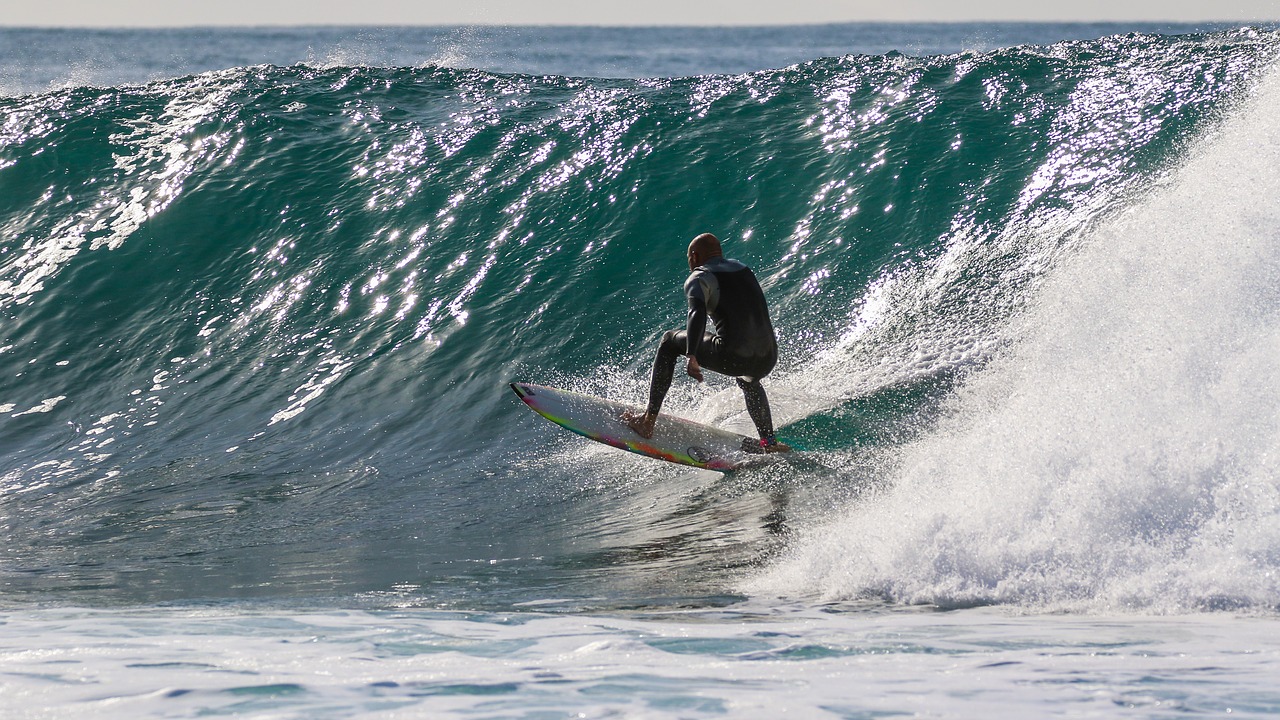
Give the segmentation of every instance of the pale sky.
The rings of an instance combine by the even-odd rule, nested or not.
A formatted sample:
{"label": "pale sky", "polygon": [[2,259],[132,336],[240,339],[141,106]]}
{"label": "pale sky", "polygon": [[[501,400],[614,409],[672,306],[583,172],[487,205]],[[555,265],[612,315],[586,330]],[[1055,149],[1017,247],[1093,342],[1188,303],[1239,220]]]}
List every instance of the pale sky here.
{"label": "pale sky", "polygon": [[974,0],[628,0],[621,2],[599,0],[216,0],[1,0],[0,26],[136,26],[249,25],[473,25],[477,24],[628,25],[759,25],[864,21],[1064,20],[1069,21],[1272,21],[1280,19],[1280,0]]}

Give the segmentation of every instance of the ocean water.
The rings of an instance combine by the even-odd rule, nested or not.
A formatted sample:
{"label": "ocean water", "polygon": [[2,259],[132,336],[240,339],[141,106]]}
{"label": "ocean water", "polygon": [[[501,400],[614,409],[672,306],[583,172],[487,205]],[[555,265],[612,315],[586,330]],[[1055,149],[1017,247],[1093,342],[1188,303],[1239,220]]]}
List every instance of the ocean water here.
{"label": "ocean water", "polygon": [[[1275,28],[1041,25],[847,26],[736,29],[0,30],[0,653],[0,714],[7,717],[710,717],[1271,716],[1280,711],[1280,362],[1280,72]],[[655,340],[683,322],[684,245],[705,230],[757,270],[771,302],[783,356],[766,383],[784,436],[805,450],[773,466],[723,476],[620,453],[564,432],[528,411],[506,386],[521,379],[642,403]],[[668,411],[743,431],[751,428],[733,381],[676,381]]]}

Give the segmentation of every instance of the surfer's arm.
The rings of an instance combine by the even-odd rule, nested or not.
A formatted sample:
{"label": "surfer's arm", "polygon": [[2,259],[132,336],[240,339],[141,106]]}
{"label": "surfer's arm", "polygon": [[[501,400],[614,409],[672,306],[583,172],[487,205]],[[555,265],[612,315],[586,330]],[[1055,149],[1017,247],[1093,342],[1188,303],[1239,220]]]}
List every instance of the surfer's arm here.
{"label": "surfer's arm", "polygon": [[685,292],[688,299],[689,308],[687,317],[686,332],[687,345],[685,354],[693,360],[702,342],[706,328],[708,316],[708,311],[704,287],[697,273],[693,273],[685,285]]}
{"label": "surfer's arm", "polygon": [[699,382],[703,382],[703,375],[696,357],[697,352],[702,343],[708,316],[706,305],[700,293],[696,296],[691,293],[689,297],[690,305],[686,330],[687,342],[686,350],[687,360],[687,374]]}

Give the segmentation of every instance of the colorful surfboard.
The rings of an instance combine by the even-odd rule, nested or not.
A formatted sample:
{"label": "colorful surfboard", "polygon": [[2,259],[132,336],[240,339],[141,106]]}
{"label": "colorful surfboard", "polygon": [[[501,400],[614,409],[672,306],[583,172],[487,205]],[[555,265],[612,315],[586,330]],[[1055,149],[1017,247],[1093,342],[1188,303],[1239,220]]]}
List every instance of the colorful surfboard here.
{"label": "colorful surfboard", "polygon": [[684,465],[726,472],[768,460],[771,456],[745,450],[757,448],[758,440],[746,436],[665,414],[659,416],[653,437],[646,439],[636,433],[621,420],[623,412],[635,409],[623,404],[576,392],[532,384],[515,382],[510,384],[514,392],[532,409],[549,420],[585,437],[610,446],[650,457]]}

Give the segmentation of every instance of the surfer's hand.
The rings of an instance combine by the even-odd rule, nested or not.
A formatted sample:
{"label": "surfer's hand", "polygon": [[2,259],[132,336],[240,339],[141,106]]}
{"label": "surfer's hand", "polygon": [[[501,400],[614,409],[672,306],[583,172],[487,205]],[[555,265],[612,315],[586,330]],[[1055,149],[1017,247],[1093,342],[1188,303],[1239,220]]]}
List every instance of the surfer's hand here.
{"label": "surfer's hand", "polygon": [[694,356],[689,356],[687,366],[687,374],[699,382],[703,382],[703,374],[699,364]]}

